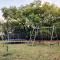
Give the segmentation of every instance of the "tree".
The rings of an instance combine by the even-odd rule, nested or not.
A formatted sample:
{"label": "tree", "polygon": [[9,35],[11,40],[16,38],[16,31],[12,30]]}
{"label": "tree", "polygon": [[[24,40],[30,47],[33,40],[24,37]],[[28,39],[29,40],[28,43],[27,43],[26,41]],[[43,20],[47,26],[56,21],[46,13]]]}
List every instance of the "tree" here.
{"label": "tree", "polygon": [[[33,31],[33,29],[43,28],[42,27],[52,27],[55,24],[55,26],[59,26],[59,24],[55,24],[56,23],[60,22],[60,18],[57,17],[60,17],[60,12],[59,12],[60,11],[60,8],[54,5],[54,4],[50,4],[46,2],[46,3],[45,3],[41,5],[41,1],[39,0],[38,1],[36,0],[36,1],[30,4],[22,7],[20,7],[18,8],[14,6],[14,7],[6,8],[6,7],[2,8],[3,15],[8,22],[8,17],[10,17],[10,19],[9,19],[9,24],[11,25],[9,27],[12,28],[13,31],[13,27],[16,27],[14,28],[15,29],[15,31],[20,31],[20,29],[23,29],[24,31],[26,31],[26,32],[28,35],[27,36],[30,34],[29,32],[30,32],[30,30]],[[48,31],[47,30],[44,30],[47,33]],[[43,29],[40,30],[40,31],[43,31]],[[42,33],[43,35],[44,33]],[[7,23],[6,24],[7,25]],[[29,30],[29,29],[31,29]],[[51,33],[49,32],[49,33]],[[28,32],[27,32],[28,31]]]}

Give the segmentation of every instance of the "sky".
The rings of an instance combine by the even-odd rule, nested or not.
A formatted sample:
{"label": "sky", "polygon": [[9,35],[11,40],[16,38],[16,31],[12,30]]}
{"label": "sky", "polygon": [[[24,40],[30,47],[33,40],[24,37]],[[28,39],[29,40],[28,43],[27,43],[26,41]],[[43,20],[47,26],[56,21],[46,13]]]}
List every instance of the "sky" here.
{"label": "sky", "polygon": [[[28,4],[33,2],[35,0],[0,0],[0,9],[2,8],[5,7],[15,6],[19,7],[19,6]],[[55,4],[60,7],[60,0],[40,0],[43,2],[49,2]],[[2,14],[1,9],[0,12],[0,17],[2,17]]]}

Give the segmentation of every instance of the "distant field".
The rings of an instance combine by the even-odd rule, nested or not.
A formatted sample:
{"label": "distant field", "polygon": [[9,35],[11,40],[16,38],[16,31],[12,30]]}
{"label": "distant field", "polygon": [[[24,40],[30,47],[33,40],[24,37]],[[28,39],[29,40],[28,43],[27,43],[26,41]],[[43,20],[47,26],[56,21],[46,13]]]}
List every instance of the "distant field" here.
{"label": "distant field", "polygon": [[48,45],[41,45],[43,44],[34,46],[27,44],[8,44],[8,52],[7,53],[6,47],[7,45],[5,44],[3,48],[3,44],[0,44],[0,60],[60,60],[60,46],[59,46],[56,44],[51,46],[51,47]]}

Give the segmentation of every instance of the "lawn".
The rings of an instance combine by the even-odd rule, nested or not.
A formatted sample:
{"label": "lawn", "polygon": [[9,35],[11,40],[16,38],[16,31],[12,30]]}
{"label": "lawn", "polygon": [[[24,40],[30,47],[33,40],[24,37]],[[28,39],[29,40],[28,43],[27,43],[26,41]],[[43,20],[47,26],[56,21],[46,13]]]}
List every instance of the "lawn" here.
{"label": "lawn", "polygon": [[51,47],[48,45],[41,45],[43,44],[39,45],[33,46],[26,44],[8,44],[8,53],[7,50],[6,46],[7,46],[5,43],[4,48],[2,44],[0,44],[0,60],[60,60],[60,45],[59,47],[56,43],[56,45],[52,45]]}

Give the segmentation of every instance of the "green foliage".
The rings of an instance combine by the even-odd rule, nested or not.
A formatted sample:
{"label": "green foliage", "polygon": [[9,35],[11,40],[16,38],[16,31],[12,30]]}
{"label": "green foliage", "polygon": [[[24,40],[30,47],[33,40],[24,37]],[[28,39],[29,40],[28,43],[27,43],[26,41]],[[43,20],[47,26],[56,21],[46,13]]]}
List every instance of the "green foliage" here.
{"label": "green foliage", "polygon": [[[54,25],[56,23],[60,22],[60,18],[57,17],[60,17],[60,8],[52,4],[47,3],[47,2],[41,5],[41,2],[39,0],[37,1],[36,1],[30,4],[23,7],[18,7],[20,8],[15,7],[5,8],[7,7],[2,8],[3,15],[8,22],[9,19],[9,22],[10,26],[8,27],[14,28],[12,27],[17,27],[21,29],[25,29],[27,31],[29,29],[31,30],[31,28],[35,28],[40,27],[38,28],[43,27],[50,27]],[[58,27],[60,27],[60,24],[55,25]],[[7,18],[10,17],[10,19]],[[6,24],[7,24],[7,23],[6,22]],[[46,30],[45,29],[45,31],[46,31]],[[48,32],[48,31],[47,30],[47,32]],[[29,32],[27,32],[27,33],[28,33]]]}

